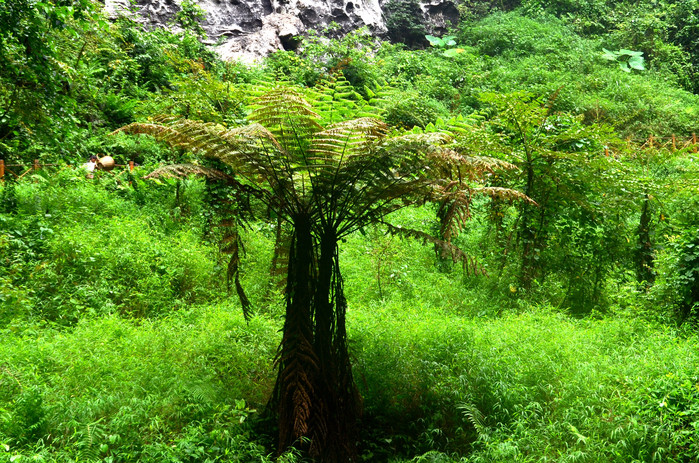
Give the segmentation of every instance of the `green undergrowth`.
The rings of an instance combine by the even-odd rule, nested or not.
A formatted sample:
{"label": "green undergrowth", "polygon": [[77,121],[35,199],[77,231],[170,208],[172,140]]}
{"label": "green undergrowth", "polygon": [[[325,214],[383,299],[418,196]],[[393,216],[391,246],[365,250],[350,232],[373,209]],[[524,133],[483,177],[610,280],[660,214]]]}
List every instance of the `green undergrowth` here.
{"label": "green undergrowth", "polygon": [[[29,181],[5,186],[5,190],[12,189],[16,203],[8,214],[0,214],[0,258],[6,263],[0,271],[0,305],[5,308],[0,315],[0,320],[12,324],[13,320],[38,319],[61,324],[73,324],[82,317],[115,313],[138,317],[163,315],[191,304],[219,299],[226,293],[220,277],[222,270],[217,261],[217,246],[202,239],[206,225],[201,213],[202,184],[190,181],[148,189],[137,176],[128,176],[126,172],[98,173],[95,179],[86,179],[82,169],[65,168],[48,178],[37,174]],[[173,192],[179,187],[178,199],[173,201]]]}
{"label": "green undergrowth", "polygon": [[0,461],[141,461],[146,462],[251,461],[267,454],[255,438],[245,419],[261,412],[273,384],[272,361],[277,343],[276,324],[260,317],[245,323],[238,307],[194,307],[157,321],[136,321],[110,316],[83,321],[69,331],[36,326],[17,333],[5,329],[0,344],[0,444]]}
{"label": "green undergrowth", "polygon": [[[497,318],[462,316],[434,306],[393,299],[351,307],[348,323],[355,378],[363,396],[365,409],[360,450],[364,461],[471,461],[690,461],[697,451],[696,428],[699,423],[699,354],[697,337],[629,318],[574,320],[545,306]],[[110,316],[83,321],[70,330],[33,326],[16,333],[4,328],[0,351],[3,361],[0,373],[0,462],[22,454],[25,461],[174,461],[268,461],[272,448],[264,433],[247,426],[260,415],[274,380],[272,361],[278,339],[279,320],[262,316],[245,323],[236,305],[194,307],[155,321],[136,321]]]}
{"label": "green undergrowth", "polygon": [[350,322],[353,345],[358,359],[355,375],[363,391],[367,413],[374,426],[367,432],[366,451],[376,460],[405,461],[390,456],[403,453],[426,453],[413,461],[461,461],[476,462],[508,461],[691,461],[699,450],[696,435],[699,424],[699,378],[697,340],[695,335],[685,337],[671,330],[630,319],[575,320],[544,308],[495,319],[465,318],[422,306],[389,303],[354,312]]}
{"label": "green undergrowth", "polygon": [[[273,364],[282,321],[283,299],[269,274],[274,230],[269,224],[253,222],[242,232],[246,250],[241,264],[242,280],[257,315],[246,325],[237,302],[225,292],[224,262],[208,236],[205,185],[197,181],[164,181],[157,185],[122,173],[102,174],[89,181],[80,170],[64,169],[49,180],[39,175],[2,190],[13,206],[0,215],[0,361],[0,462],[227,462],[272,461],[274,430],[260,419],[274,382]],[[688,326],[679,329],[651,321],[641,298],[630,285],[616,285],[618,307],[577,320],[543,302],[524,299],[493,271],[491,277],[468,275],[461,266],[439,260],[432,246],[368,228],[339,244],[347,298],[349,342],[355,380],[365,401],[359,452],[364,461],[482,462],[539,461],[625,462],[632,461],[690,462],[699,452],[699,341]],[[434,208],[399,210],[391,219],[403,227],[434,233]],[[486,229],[480,222],[472,222],[475,229],[459,238],[463,248],[477,255]],[[693,235],[677,243],[688,257]],[[126,288],[140,293],[140,299],[121,297]],[[280,461],[302,461],[293,452]]]}
{"label": "green undergrowth", "polygon": [[588,38],[576,34],[571,27],[552,16],[527,17],[515,12],[504,14],[495,14],[480,21],[461,24],[459,39],[463,44],[473,46],[478,56],[484,57],[478,61],[480,68],[475,70],[470,92],[487,91],[510,92],[524,89],[551,99],[554,110],[585,115],[586,121],[607,123],[614,126],[622,136],[645,137],[649,135],[690,134],[695,130],[699,100],[697,96],[680,88],[676,80],[677,76],[667,70],[660,56],[656,56],[645,71],[623,72],[618,65],[603,58],[603,47],[613,49],[635,47],[630,41],[612,37],[600,38]]}

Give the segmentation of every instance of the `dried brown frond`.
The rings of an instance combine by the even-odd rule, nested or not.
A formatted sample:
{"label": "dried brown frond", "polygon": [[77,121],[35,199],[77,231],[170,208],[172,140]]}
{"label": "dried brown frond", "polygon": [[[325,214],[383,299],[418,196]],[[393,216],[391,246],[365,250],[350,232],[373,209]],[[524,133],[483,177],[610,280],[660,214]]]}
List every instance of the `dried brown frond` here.
{"label": "dried brown frond", "polygon": [[518,170],[519,168],[515,165],[506,161],[492,157],[484,156],[464,156],[464,162],[470,165],[475,166],[482,172],[492,172],[498,170]]}
{"label": "dried brown frond", "polygon": [[422,149],[443,145],[453,140],[453,138],[450,134],[443,132],[431,132],[427,133],[409,133],[399,136],[390,138],[390,143],[395,146],[414,147],[419,147]]}

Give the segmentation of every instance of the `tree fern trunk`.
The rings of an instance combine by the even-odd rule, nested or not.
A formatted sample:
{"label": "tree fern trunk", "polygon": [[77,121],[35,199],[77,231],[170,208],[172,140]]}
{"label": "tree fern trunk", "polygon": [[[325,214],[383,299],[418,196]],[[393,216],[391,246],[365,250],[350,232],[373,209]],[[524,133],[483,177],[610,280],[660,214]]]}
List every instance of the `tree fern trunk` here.
{"label": "tree fern trunk", "polygon": [[[520,233],[519,238],[522,244],[522,255],[520,277],[520,285],[526,290],[531,289],[532,282],[536,277],[538,265],[536,261],[538,258],[536,244],[537,238],[535,228],[535,207],[529,204],[525,203],[521,205],[520,214]],[[524,193],[531,198],[537,200],[534,190],[535,176],[531,153],[527,149],[527,161],[525,165],[525,169],[527,177]]]}
{"label": "tree fern trunk", "polygon": [[[346,303],[339,267],[337,241],[334,231],[323,234],[317,242],[313,239],[309,224],[300,216],[295,223],[295,232],[290,253],[287,293],[287,309],[283,337],[278,356],[279,371],[272,400],[277,402],[279,425],[279,453],[291,446],[305,450],[309,455],[321,462],[346,462],[356,460],[356,423],[360,413],[360,398],[353,380],[347,347],[345,320]],[[315,243],[321,248],[316,254]]]}
{"label": "tree fern trunk", "polygon": [[354,461],[356,457],[356,423],[360,413],[360,398],[353,380],[346,341],[346,329],[345,322],[346,302],[339,265],[337,238],[334,230],[330,229],[325,231],[320,240],[320,256],[318,268],[319,276],[315,299],[315,331],[314,348],[320,360],[320,375],[318,387],[319,397],[317,415],[319,427],[312,443],[311,454],[324,462],[339,462]]}
{"label": "tree fern trunk", "polygon": [[313,411],[317,402],[317,393],[316,389],[319,373],[319,361],[313,349],[313,322],[312,311],[314,268],[314,252],[310,218],[306,215],[301,214],[294,218],[295,231],[291,245],[286,294],[286,313],[282,339],[277,358],[278,375],[272,399],[272,406],[278,410],[279,430],[279,449],[282,451],[292,446],[303,447],[303,439],[311,435],[313,428]]}
{"label": "tree fern trunk", "polygon": [[520,285],[526,290],[531,289],[532,283],[536,278],[539,265],[537,261],[538,257],[537,241],[538,241],[533,221],[531,217],[535,211],[533,206],[527,205],[522,206],[521,219],[520,238],[522,245],[522,255],[520,277]]}

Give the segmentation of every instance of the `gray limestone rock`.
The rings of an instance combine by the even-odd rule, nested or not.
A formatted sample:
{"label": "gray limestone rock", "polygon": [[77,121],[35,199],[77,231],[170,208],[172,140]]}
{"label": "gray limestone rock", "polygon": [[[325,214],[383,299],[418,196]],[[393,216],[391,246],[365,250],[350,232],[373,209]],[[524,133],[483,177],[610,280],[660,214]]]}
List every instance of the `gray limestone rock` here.
{"label": "gray limestone rock", "polygon": [[[333,22],[339,26],[336,34],[340,35],[364,26],[377,37],[385,37],[387,31],[384,11],[390,0],[195,0],[207,15],[202,25],[212,43],[218,43],[217,50],[224,59],[236,59],[251,61],[278,50],[293,48],[294,44],[292,37],[303,34],[310,29],[321,30]],[[420,18],[429,33],[442,35],[449,26],[458,20],[458,13],[453,0],[418,0],[424,18]],[[134,3],[144,21],[152,27],[166,27],[179,10],[181,0],[136,0]],[[129,0],[104,0],[106,12],[113,15],[128,11]]]}

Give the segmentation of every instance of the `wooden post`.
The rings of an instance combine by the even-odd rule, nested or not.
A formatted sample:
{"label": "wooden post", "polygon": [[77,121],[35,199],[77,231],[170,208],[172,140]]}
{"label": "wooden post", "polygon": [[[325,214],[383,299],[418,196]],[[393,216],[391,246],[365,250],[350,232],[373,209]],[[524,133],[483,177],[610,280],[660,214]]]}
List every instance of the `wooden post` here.
{"label": "wooden post", "polygon": [[605,152],[605,156],[607,156],[608,158],[609,154],[609,150],[607,146],[606,145],[604,150]]}
{"label": "wooden post", "polygon": [[5,170],[5,164],[4,160],[0,159],[0,181],[2,181],[4,180]]}
{"label": "wooden post", "polygon": [[33,165],[32,167],[34,171],[38,171],[40,167],[39,161],[40,160],[36,159],[33,161]]}
{"label": "wooden post", "polygon": [[648,141],[650,149],[651,148],[653,148],[654,140],[654,139],[653,135],[650,135]]}
{"label": "wooden post", "polygon": [[675,134],[672,134],[672,150],[675,151],[676,149],[676,138]]}
{"label": "wooden post", "polygon": [[134,168],[134,162],[133,160],[129,160],[128,162],[129,172],[129,185],[132,185],[132,176],[130,175]]}
{"label": "wooden post", "polygon": [[692,141],[693,145],[693,152],[696,153],[697,153],[697,134],[695,133],[693,133]]}

